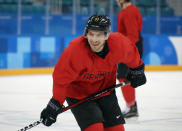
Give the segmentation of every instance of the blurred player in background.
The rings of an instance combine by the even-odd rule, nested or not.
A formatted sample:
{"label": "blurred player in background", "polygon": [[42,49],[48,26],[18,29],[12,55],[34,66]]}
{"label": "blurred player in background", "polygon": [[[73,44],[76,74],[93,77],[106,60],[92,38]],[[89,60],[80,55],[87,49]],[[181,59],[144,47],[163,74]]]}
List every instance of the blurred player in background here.
{"label": "blurred player in background", "polygon": [[[109,33],[111,24],[110,20],[107,16],[103,15],[93,15],[88,19],[87,24],[85,28],[84,35],[76,38],[72,40],[62,54],[54,70],[53,77],[53,96],[50,100],[47,106],[41,113],[41,117],[43,125],[49,126],[56,122],[56,119],[58,115],[64,108],[63,104],[65,99],[69,105],[79,101],[79,100],[89,96],[109,87],[115,85],[116,81],[117,63],[123,63],[131,68],[128,79],[134,87],[142,85],[146,82],[146,78],[144,72],[144,64],[141,60],[138,52],[136,47],[132,44],[128,38],[119,33]],[[72,112],[78,124],[82,131],[124,131],[124,125],[125,121],[122,115],[117,99],[115,91],[110,91],[112,92],[108,92],[97,99],[90,100],[83,103],[71,109]]]}
{"label": "blurred player in background", "polygon": [[[123,9],[119,12],[117,19],[117,31],[121,33],[125,36],[129,38],[131,40],[132,44],[137,45],[135,46],[139,49],[138,50],[141,58],[143,51],[142,38],[140,33],[142,29],[142,16],[139,10],[136,6],[132,4],[130,0],[116,0],[118,4],[119,7]],[[131,117],[138,116],[138,112],[135,93],[135,88],[133,88],[129,85],[122,88],[122,91],[126,104],[127,107],[123,112],[124,117],[127,118]],[[119,64],[118,65],[118,70],[117,77],[119,81],[120,82],[121,82],[125,79],[123,78],[127,78],[127,65],[121,63]]]}

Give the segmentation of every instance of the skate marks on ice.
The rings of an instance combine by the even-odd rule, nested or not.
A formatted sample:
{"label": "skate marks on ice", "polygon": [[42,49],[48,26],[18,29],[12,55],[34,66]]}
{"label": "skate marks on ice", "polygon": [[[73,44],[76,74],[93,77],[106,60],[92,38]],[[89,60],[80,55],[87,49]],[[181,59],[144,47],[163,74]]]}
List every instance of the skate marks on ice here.
{"label": "skate marks on ice", "polygon": [[[130,119],[126,119],[126,123],[125,125],[126,131],[178,131],[182,129],[182,94],[181,96],[182,89],[181,84],[182,76],[182,72],[148,72],[146,73],[148,80],[147,84],[143,86],[136,89],[136,95],[139,113],[139,117]],[[0,131],[14,131],[22,128],[40,119],[40,113],[47,103],[51,97],[52,89],[52,75],[33,75],[31,76],[22,76],[0,77]],[[37,126],[32,128],[31,131],[80,131],[75,120],[70,111],[67,111],[59,115],[56,123],[50,127],[46,127],[41,124]],[[125,104],[121,93],[121,89],[117,89],[118,101],[122,109]]]}
{"label": "skate marks on ice", "polygon": [[[0,111],[0,116],[1,114],[0,121],[0,127],[1,131],[16,131],[25,127],[39,120],[40,115],[39,111],[18,111],[20,112],[14,111]],[[59,130],[66,131],[79,131],[79,129],[70,111],[66,111],[68,112],[63,112],[65,113],[59,116],[58,117],[57,122],[51,126],[49,127],[43,126],[45,125],[40,124],[30,129],[30,130],[35,131],[61,131]]]}
{"label": "skate marks on ice", "polygon": [[[182,89],[181,84],[182,76],[182,72],[176,72],[178,71],[174,72],[148,72],[146,73],[147,79],[147,84],[137,88],[136,91],[136,96],[138,107],[139,115],[138,119],[137,117],[133,118],[126,119],[126,125],[125,123],[126,130],[133,131],[177,131],[182,129],[182,94],[181,96]],[[118,99],[121,109],[125,110],[125,103],[120,89],[117,89],[117,93]]]}

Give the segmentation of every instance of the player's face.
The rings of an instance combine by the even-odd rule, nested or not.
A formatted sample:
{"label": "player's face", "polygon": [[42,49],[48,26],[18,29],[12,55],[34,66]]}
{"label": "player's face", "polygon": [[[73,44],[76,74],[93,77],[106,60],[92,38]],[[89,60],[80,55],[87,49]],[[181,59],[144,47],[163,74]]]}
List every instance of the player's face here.
{"label": "player's face", "polygon": [[108,37],[104,34],[104,31],[89,30],[86,36],[88,40],[88,42],[93,52],[98,52],[102,51],[103,48],[106,40],[107,40]]}

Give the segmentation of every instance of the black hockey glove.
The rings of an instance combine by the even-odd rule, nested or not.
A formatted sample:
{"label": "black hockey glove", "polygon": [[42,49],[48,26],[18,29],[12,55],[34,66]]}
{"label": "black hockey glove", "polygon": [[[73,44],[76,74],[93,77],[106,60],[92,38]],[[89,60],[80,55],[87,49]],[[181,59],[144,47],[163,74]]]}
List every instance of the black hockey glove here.
{"label": "black hockey glove", "polygon": [[61,112],[64,108],[64,106],[61,106],[59,102],[53,98],[52,97],[47,105],[48,106],[44,109],[43,110],[41,113],[40,119],[41,119],[43,124],[46,126],[50,126],[54,123],[56,122],[57,117],[60,112],[61,114]]}
{"label": "black hockey glove", "polygon": [[128,74],[127,79],[131,82],[131,86],[135,88],[142,85],[146,83],[146,77],[144,73],[144,64],[134,69],[130,69],[130,70]]}

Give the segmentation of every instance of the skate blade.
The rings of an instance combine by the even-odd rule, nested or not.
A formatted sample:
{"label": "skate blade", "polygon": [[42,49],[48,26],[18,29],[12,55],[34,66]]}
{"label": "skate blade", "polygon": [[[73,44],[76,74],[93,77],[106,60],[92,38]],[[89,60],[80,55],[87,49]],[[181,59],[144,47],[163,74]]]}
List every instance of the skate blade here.
{"label": "skate blade", "polygon": [[125,118],[126,124],[134,124],[139,123],[139,118],[136,116],[132,116],[134,117]]}

